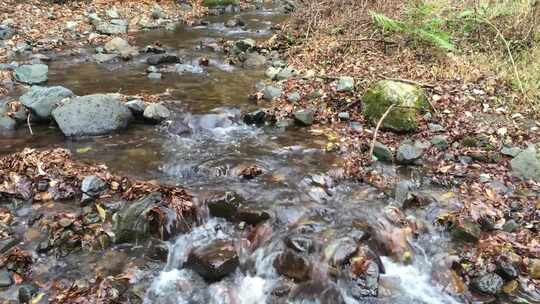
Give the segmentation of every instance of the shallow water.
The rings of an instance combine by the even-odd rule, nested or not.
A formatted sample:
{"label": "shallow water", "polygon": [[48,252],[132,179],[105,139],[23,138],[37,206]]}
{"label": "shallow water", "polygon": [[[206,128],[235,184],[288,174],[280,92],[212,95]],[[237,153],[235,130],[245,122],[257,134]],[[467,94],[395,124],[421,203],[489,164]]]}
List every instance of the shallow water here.
{"label": "shallow water", "polygon": [[[245,30],[229,30],[222,25],[229,16],[209,18],[209,26],[194,27],[180,26],[174,32],[162,30],[138,33],[136,44],[141,47],[159,41],[168,49],[179,52],[187,62],[196,64],[199,57],[210,57],[213,63],[200,74],[164,73],[163,79],[155,81],[146,78],[144,55],[126,63],[98,64],[90,62],[67,64],[70,58],[60,58],[50,64],[50,84],[64,85],[78,94],[119,92],[129,94],[172,92],[169,103],[176,111],[174,120],[183,122],[194,129],[190,134],[173,135],[161,127],[134,125],[124,132],[105,136],[75,140],[66,140],[55,127],[35,127],[33,137],[24,128],[9,137],[0,138],[0,154],[18,151],[25,147],[64,147],[70,149],[78,159],[106,164],[115,171],[138,178],[151,179],[185,186],[198,198],[214,190],[235,191],[254,206],[267,210],[272,216],[270,223],[272,233],[264,243],[254,251],[246,247],[247,232],[236,225],[219,219],[206,218],[201,225],[169,242],[169,255],[166,262],[143,267],[141,278],[150,282],[144,303],[238,303],[243,304],[270,303],[270,293],[281,280],[273,267],[273,260],[283,249],[283,238],[299,225],[308,224],[316,228],[313,237],[324,244],[350,233],[356,222],[364,221],[377,226],[391,200],[373,187],[348,181],[326,181],[323,186],[316,181],[341,165],[340,155],[325,152],[325,137],[312,135],[304,129],[283,130],[275,128],[257,128],[241,123],[241,114],[256,107],[247,98],[255,83],[263,77],[263,70],[247,70],[227,65],[222,54],[201,51],[196,49],[197,44],[204,38],[219,38],[234,39],[247,37],[262,39],[269,37],[271,24],[282,20],[283,16],[266,11],[241,13],[248,25]],[[366,303],[460,303],[464,301],[450,296],[432,274],[434,262],[449,251],[448,239],[430,223],[441,210],[429,206],[423,211],[411,211],[407,214],[426,227],[427,232],[414,243],[411,264],[401,263],[390,257],[381,258],[387,273],[382,275],[379,297]],[[208,284],[194,272],[183,267],[191,248],[209,243],[217,239],[233,240],[239,250],[242,265],[234,274],[219,282]],[[76,277],[82,273],[89,278],[93,276],[92,268],[100,263],[97,256],[90,254],[58,260],[42,260],[41,264],[50,267],[48,273],[43,269],[39,272],[47,279]],[[247,181],[234,175],[235,167],[254,164],[263,169],[263,175]],[[145,255],[145,249],[137,246],[131,247],[123,245],[112,250],[124,254],[137,265]],[[324,273],[321,251],[308,257],[317,265],[314,270],[321,285],[334,284]],[[346,303],[364,303],[354,299],[345,285],[338,285]],[[316,303],[314,299],[291,299],[286,303]],[[395,177],[410,178],[397,172]],[[439,271],[448,271],[444,266]]]}

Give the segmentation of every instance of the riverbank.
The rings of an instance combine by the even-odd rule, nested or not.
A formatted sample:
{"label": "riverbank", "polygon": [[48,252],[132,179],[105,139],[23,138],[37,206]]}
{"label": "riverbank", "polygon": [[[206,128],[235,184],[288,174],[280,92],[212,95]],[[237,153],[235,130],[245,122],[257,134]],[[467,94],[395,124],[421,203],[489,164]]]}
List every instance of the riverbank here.
{"label": "riverbank", "polygon": [[[540,256],[538,216],[540,205],[540,165],[539,124],[534,103],[524,102],[526,97],[501,74],[497,75],[484,66],[465,61],[466,55],[448,53],[430,45],[412,42],[402,35],[392,35],[379,28],[373,13],[387,14],[389,23],[406,17],[409,11],[402,14],[395,4],[340,3],[340,9],[332,10],[337,3],[320,3],[315,0],[296,12],[270,44],[281,51],[288,64],[286,68],[269,68],[266,74],[281,91],[274,98],[269,112],[282,121],[293,120],[327,136],[330,142],[326,150],[336,151],[346,159],[348,175],[367,182],[392,195],[402,210],[413,209],[432,203],[434,198],[422,192],[421,188],[430,185],[452,189],[459,202],[435,221],[463,244],[452,253],[457,256],[452,268],[478,297],[504,295],[519,298],[523,290],[532,300],[539,287],[538,260]],[[382,163],[393,163],[406,170],[425,173],[427,178],[418,184],[401,182],[399,178],[391,178]],[[415,102],[415,98],[428,98],[422,108],[415,104],[413,117],[399,102]],[[373,113],[374,104],[384,104],[386,98],[390,100],[386,107]],[[414,122],[412,127],[400,124],[400,116]],[[286,69],[291,73],[285,77],[275,76]],[[387,108],[393,101],[397,106],[393,110]],[[510,269],[513,275],[509,276],[504,272]],[[423,92],[417,97],[415,90]]]}

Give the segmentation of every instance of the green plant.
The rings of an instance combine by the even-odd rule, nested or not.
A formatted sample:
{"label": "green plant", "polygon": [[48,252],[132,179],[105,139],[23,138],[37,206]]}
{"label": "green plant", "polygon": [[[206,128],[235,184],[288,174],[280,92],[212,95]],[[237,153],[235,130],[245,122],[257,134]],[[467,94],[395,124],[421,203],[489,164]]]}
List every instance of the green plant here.
{"label": "green plant", "polygon": [[450,33],[444,29],[448,21],[437,16],[432,16],[434,7],[425,3],[421,3],[410,7],[407,10],[403,21],[392,19],[383,14],[377,13],[371,11],[370,14],[375,25],[384,31],[404,34],[409,36],[413,39],[448,51],[453,51],[455,47],[452,41]]}

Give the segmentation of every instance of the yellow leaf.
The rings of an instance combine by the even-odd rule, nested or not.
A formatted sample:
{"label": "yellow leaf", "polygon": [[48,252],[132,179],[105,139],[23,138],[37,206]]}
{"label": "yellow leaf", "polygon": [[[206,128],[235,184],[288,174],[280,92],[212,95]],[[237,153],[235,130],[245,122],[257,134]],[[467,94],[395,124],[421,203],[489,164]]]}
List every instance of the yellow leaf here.
{"label": "yellow leaf", "polygon": [[96,208],[100,217],[102,218],[102,221],[105,221],[107,216],[107,211],[102,207],[98,204],[96,204]]}
{"label": "yellow leaf", "polygon": [[32,298],[30,303],[32,304],[36,304],[40,302],[44,295],[44,293],[40,293],[38,294]]}
{"label": "yellow leaf", "polygon": [[88,152],[92,150],[92,148],[90,147],[83,147],[85,148],[80,148],[76,149],[76,152],[80,154],[83,154]]}

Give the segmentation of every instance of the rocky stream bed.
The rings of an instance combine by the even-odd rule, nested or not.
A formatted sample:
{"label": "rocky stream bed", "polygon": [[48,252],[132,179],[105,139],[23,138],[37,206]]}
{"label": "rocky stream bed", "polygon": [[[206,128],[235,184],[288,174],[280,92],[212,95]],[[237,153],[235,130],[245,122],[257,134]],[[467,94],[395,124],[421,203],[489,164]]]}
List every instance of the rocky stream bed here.
{"label": "rocky stream bed", "polygon": [[[292,7],[287,3],[243,10],[231,5],[192,25],[163,25],[137,34],[132,41],[117,37],[96,49],[88,47],[65,53],[46,52],[31,56],[23,51],[14,63],[1,66],[13,72],[17,83],[0,102],[0,268],[0,300],[4,303],[200,303],[231,304],[286,303],[418,303],[426,304],[477,303],[540,303],[540,293],[521,279],[516,257],[498,262],[496,269],[465,284],[456,270],[457,249],[479,235],[477,225],[464,222],[452,230],[440,224],[440,219],[460,206],[461,194],[433,183],[420,167],[408,166],[419,148],[414,142],[402,149],[400,165],[377,162],[372,166],[385,178],[397,180],[395,189],[384,192],[375,186],[346,178],[340,154],[330,151],[324,131],[307,128],[313,121],[313,113],[298,111],[292,120],[279,120],[259,108],[267,101],[282,94],[278,86],[259,83],[264,78],[283,80],[294,74],[281,59],[278,52],[261,46]],[[96,22],[99,31],[113,35],[127,25],[110,15],[110,23]],[[388,154],[383,145],[375,147],[375,155],[382,159]],[[260,91],[258,105],[249,97],[255,87]],[[347,91],[348,78],[338,84]],[[533,268],[539,276],[539,263]]]}

